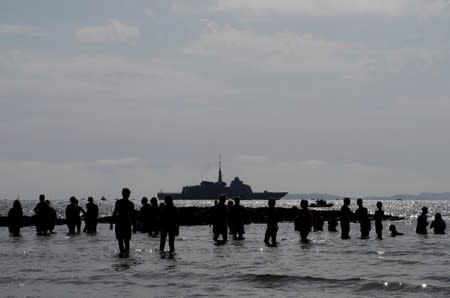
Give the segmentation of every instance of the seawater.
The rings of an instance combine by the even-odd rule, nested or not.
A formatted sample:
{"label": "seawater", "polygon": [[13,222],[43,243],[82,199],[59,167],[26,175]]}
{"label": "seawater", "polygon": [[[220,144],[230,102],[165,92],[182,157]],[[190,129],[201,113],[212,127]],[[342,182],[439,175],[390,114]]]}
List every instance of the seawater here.
{"label": "seawater", "polygon": [[[372,229],[370,240],[359,240],[359,225],[351,224],[350,240],[340,240],[340,233],[318,232],[310,234],[311,243],[301,244],[292,223],[281,223],[278,235],[279,247],[266,247],[263,242],[265,224],[246,225],[245,241],[231,241],[225,245],[217,246],[213,244],[210,226],[182,226],[176,242],[176,256],[172,259],[161,259],[158,249],[159,239],[150,238],[144,234],[136,234],[132,237],[130,258],[119,258],[114,234],[106,224],[99,224],[98,234],[67,236],[65,226],[56,226],[56,234],[45,237],[36,236],[34,227],[23,228],[21,237],[9,237],[7,228],[0,228],[0,297],[211,297],[220,296],[285,297],[450,297],[450,235],[418,235],[414,232],[416,220],[422,206],[429,206],[431,216],[440,211],[449,226],[450,201],[383,201],[386,213],[405,217],[404,220],[392,222],[406,235],[394,238],[389,237],[387,228],[391,222],[384,222],[384,237],[382,241],[376,240]],[[100,203],[101,214],[110,215],[112,202],[104,201]],[[12,205],[12,201],[0,201],[0,215],[4,216]],[[210,205],[211,202],[186,202],[177,201],[176,205]],[[286,207],[298,205],[298,201],[277,201],[278,206]],[[24,201],[25,214],[30,214],[35,202]],[[245,206],[265,206],[266,202],[244,201]],[[376,202],[368,200],[364,203],[373,213]],[[66,202],[53,202],[61,213]],[[340,208],[340,201],[336,201],[334,208]],[[352,201],[352,209],[357,208]]]}

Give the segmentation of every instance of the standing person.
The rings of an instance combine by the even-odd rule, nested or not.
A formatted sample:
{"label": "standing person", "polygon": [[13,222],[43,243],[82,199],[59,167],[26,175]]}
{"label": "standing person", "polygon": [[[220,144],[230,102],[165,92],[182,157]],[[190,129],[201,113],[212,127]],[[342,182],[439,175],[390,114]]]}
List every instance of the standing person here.
{"label": "standing person", "polygon": [[84,232],[91,233],[95,233],[97,232],[98,212],[98,207],[94,202],[92,197],[88,197],[88,203],[86,203],[85,223]]}
{"label": "standing person", "polygon": [[45,201],[45,196],[46,195],[42,194],[39,197],[39,203],[35,206],[34,211],[36,215],[36,225],[37,235],[47,235],[47,230],[48,232],[49,227],[50,209]]}
{"label": "standing person", "polygon": [[150,222],[149,230],[149,234],[153,237],[157,237],[159,233],[159,229],[158,225],[159,219],[159,214],[160,212],[158,204],[158,200],[156,197],[152,197],[150,201],[151,205],[150,212],[149,224]]}
{"label": "standing person", "polygon": [[66,206],[65,214],[66,216],[66,222],[68,229],[68,234],[72,235],[75,234],[75,230],[80,219],[80,214],[78,206],[76,197],[72,196],[71,198],[70,196],[70,204]]}
{"label": "standing person", "polygon": [[382,234],[383,228],[382,221],[384,216],[384,212],[382,208],[382,202],[378,201],[376,205],[377,207],[377,209],[374,214],[375,226],[377,237],[378,239],[382,240]]}
{"label": "standing person", "polygon": [[348,239],[350,238],[349,234],[350,228],[350,221],[353,216],[353,214],[349,207],[350,203],[350,198],[346,197],[343,201],[344,204],[341,208],[340,212],[341,238],[344,239]]}
{"label": "standing person", "polygon": [[9,233],[13,236],[20,236],[20,230],[22,226],[23,214],[23,212],[21,204],[19,200],[18,199],[14,201],[13,206],[9,211],[8,214],[8,223]]}
{"label": "standing person", "polygon": [[[217,243],[226,243],[227,241],[227,220],[228,214],[227,207],[225,204],[226,200],[226,196],[225,195],[221,195],[219,199],[219,203],[212,208],[213,231],[214,237],[213,235],[213,240]],[[222,236],[222,242],[218,242],[218,238],[221,234]]]}
{"label": "standing person", "polygon": [[170,196],[165,196],[165,207],[161,210],[160,219],[160,253],[162,257],[166,256],[164,251],[167,235],[169,239],[169,256],[173,256],[175,249],[174,243],[175,237],[179,235],[179,223],[178,212],[177,208],[173,205],[173,198]]}
{"label": "standing person", "polygon": [[234,204],[229,210],[229,219],[231,227],[231,233],[233,237],[234,240],[241,240],[245,239],[242,234],[245,234],[244,226],[245,218],[245,208],[241,205],[240,204],[240,198],[235,196],[234,200]]}
{"label": "standing person", "polygon": [[51,206],[51,202],[48,200],[44,201],[46,202],[49,208],[49,226],[48,224],[49,231],[51,234],[55,234],[54,230],[55,228],[57,216],[56,210]]}
{"label": "standing person", "polygon": [[428,208],[426,207],[422,207],[422,214],[418,217],[416,229],[416,233],[421,234],[427,234],[427,228],[428,224],[427,219]]}
{"label": "standing person", "polygon": [[431,222],[430,229],[434,228],[434,234],[445,234],[446,224],[442,217],[440,213],[436,213],[434,220]]}
{"label": "standing person", "polygon": [[268,245],[269,245],[269,239],[271,240],[271,244],[273,247],[277,247],[276,240],[278,228],[278,216],[277,211],[275,208],[276,200],[272,198],[268,200],[268,205],[267,218],[266,216],[267,222],[267,226],[265,234],[264,242]]}
{"label": "standing person", "polygon": [[79,203],[78,199],[75,198],[75,204],[77,209],[76,218],[76,225],[77,233],[80,233],[81,229],[81,214],[85,215],[85,213],[84,209],[80,206],[79,207]]}
{"label": "standing person", "polygon": [[363,201],[360,197],[357,201],[358,208],[355,212],[355,216],[358,221],[359,221],[360,225],[361,239],[367,239],[369,238],[369,234],[371,227],[370,221],[367,208],[363,206]]}
{"label": "standing person", "polygon": [[300,232],[301,241],[304,242],[308,242],[307,236],[311,230],[312,224],[312,216],[308,208],[309,204],[307,200],[301,200],[301,205],[300,203],[301,208],[298,215],[295,220],[295,230]]}
{"label": "standing person", "polygon": [[230,235],[234,235],[236,233],[233,229],[234,227],[231,223],[233,219],[232,220],[231,210],[234,205],[234,201],[232,200],[228,200],[227,205],[228,216],[227,220],[227,224],[229,232]]}
{"label": "standing person", "polygon": [[130,244],[131,237],[132,233],[136,233],[136,225],[135,212],[134,205],[129,199],[131,193],[128,188],[122,188],[122,199],[116,201],[114,211],[112,215],[112,221],[110,225],[110,229],[113,230],[113,221],[116,224],[115,231],[116,238],[118,242],[120,252],[119,257],[125,257],[129,256]]}
{"label": "standing person", "polygon": [[315,212],[312,217],[313,219],[313,230],[314,232],[323,231],[324,221],[324,219],[322,215],[319,214],[321,213]]}
{"label": "standing person", "polygon": [[150,226],[150,211],[151,207],[148,203],[148,201],[147,197],[143,197],[141,200],[141,205],[142,205],[139,212],[139,219],[141,232],[148,233],[151,235]]}

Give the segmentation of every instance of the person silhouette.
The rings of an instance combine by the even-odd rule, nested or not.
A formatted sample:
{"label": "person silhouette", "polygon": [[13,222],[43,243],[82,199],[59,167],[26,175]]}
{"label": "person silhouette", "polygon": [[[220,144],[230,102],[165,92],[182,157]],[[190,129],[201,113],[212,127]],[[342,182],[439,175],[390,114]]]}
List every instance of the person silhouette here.
{"label": "person silhouette", "polygon": [[445,234],[446,224],[442,217],[440,213],[436,213],[433,221],[431,222],[430,229],[434,228],[434,234]]}
{"label": "person silhouette", "polygon": [[78,199],[75,198],[75,203],[77,211],[76,216],[76,225],[77,233],[80,233],[81,229],[81,214],[85,215],[85,212],[83,208],[79,206],[79,202]]}
{"label": "person silhouette", "polygon": [[[217,243],[226,243],[227,241],[227,220],[228,214],[227,207],[225,204],[226,200],[226,196],[225,195],[221,195],[219,199],[219,203],[215,205],[212,209],[213,232],[214,236],[213,235],[213,240]],[[222,236],[222,240],[223,241],[219,242],[218,238],[221,234]]]}
{"label": "person silhouette", "polygon": [[13,236],[20,236],[20,230],[22,226],[23,216],[23,210],[20,202],[17,198],[13,203],[13,207],[9,210],[8,215],[8,223],[9,233]]}
{"label": "person silhouette", "polygon": [[404,235],[404,233],[399,232],[396,230],[396,226],[392,224],[389,227],[389,229],[391,233],[391,237],[394,237]]}
{"label": "person silhouette", "polygon": [[141,232],[147,233],[151,236],[150,225],[150,217],[151,207],[148,203],[148,201],[147,197],[143,197],[141,200],[141,205],[142,205],[139,212],[139,219]]}
{"label": "person silhouette", "polygon": [[37,235],[47,235],[47,232],[49,228],[49,222],[51,211],[48,205],[45,201],[45,196],[46,195],[42,194],[39,197],[39,202],[35,207],[34,209],[36,222],[35,221],[36,227]]}
{"label": "person silhouette", "polygon": [[234,201],[234,206],[232,206],[229,210],[230,213],[229,220],[230,221],[233,238],[235,240],[241,240],[245,239],[243,236],[245,233],[244,225],[245,221],[245,210],[244,206],[240,205],[240,198],[235,196]]}
{"label": "person silhouette", "polygon": [[324,218],[323,217],[318,211],[314,212],[312,217],[313,219],[313,230],[314,232],[323,231],[324,222]]}
{"label": "person silhouette", "polygon": [[115,230],[115,234],[118,241],[119,249],[120,250],[119,257],[128,257],[130,249],[130,243],[132,232],[136,234],[136,225],[135,212],[134,205],[129,199],[131,193],[128,188],[122,188],[122,198],[116,201],[114,210],[112,216],[112,221],[110,225],[110,229],[113,230],[113,223],[116,223]]}
{"label": "person silhouette", "polygon": [[57,216],[56,210],[51,206],[51,202],[49,200],[45,200],[49,208],[49,223],[48,227],[49,231],[51,234],[55,234],[54,230],[55,228]]}
{"label": "person silhouette", "polygon": [[338,221],[337,220],[335,215],[331,215],[328,220],[328,231],[331,232],[337,232]]}
{"label": "person silhouette", "polygon": [[428,208],[426,207],[422,207],[422,212],[417,221],[416,232],[418,234],[427,234],[427,229],[428,223],[427,218]]}
{"label": "person silhouette", "polygon": [[382,238],[382,234],[383,228],[382,221],[384,216],[384,212],[382,208],[382,202],[378,201],[376,205],[377,207],[377,209],[374,214],[375,225],[376,235],[377,233],[377,238],[381,240]]}
{"label": "person silhouette", "polygon": [[363,201],[360,197],[357,201],[358,208],[355,212],[355,216],[358,221],[359,221],[360,225],[361,239],[368,239],[369,237],[369,232],[371,228],[371,226],[367,208],[363,206]]}
{"label": "person silhouette", "polygon": [[97,229],[98,215],[99,211],[98,207],[94,202],[94,201],[92,197],[88,197],[88,203],[86,203],[85,223],[84,232],[89,233],[97,233]]}
{"label": "person silhouette", "polygon": [[308,208],[309,204],[307,200],[301,200],[300,206],[301,208],[295,220],[295,231],[299,231],[301,240],[303,242],[308,242],[307,236],[311,230],[312,224],[312,217],[311,213]]}
{"label": "person silhouette", "polygon": [[153,237],[157,237],[159,232],[158,222],[159,220],[159,213],[158,201],[156,197],[152,197],[150,201],[151,203],[150,213],[149,218],[149,234]]}
{"label": "person silhouette", "polygon": [[269,240],[271,240],[271,245],[275,247],[277,246],[276,240],[278,228],[278,216],[277,211],[275,208],[276,200],[272,198],[268,200],[268,207],[266,219],[267,224],[264,241],[268,246],[269,244]]}
{"label": "person silhouette", "polygon": [[70,204],[66,206],[65,212],[66,218],[66,223],[68,227],[68,234],[72,235],[75,234],[75,229],[80,219],[80,214],[78,206],[76,197],[72,196],[71,198],[70,196]]}
{"label": "person silhouette", "polygon": [[234,205],[234,201],[232,200],[228,200],[227,205],[228,214],[227,223],[228,228],[230,236],[231,235],[237,234],[236,233],[233,229],[236,227],[231,224],[232,220],[233,221],[231,212],[232,208]]}
{"label": "person silhouette", "polygon": [[165,256],[165,252],[164,252],[166,240],[168,235],[169,241],[169,256],[173,256],[175,251],[175,247],[174,243],[175,241],[175,237],[179,235],[179,217],[177,208],[173,205],[173,198],[170,196],[166,196],[164,202],[165,200],[165,207],[161,209],[160,216],[160,253],[163,258]]}
{"label": "person silhouette", "polygon": [[342,240],[343,239],[348,239],[350,238],[349,234],[350,228],[350,220],[352,219],[353,215],[353,214],[349,207],[350,203],[350,198],[346,197],[343,201],[343,206],[341,207],[340,214],[341,235]]}

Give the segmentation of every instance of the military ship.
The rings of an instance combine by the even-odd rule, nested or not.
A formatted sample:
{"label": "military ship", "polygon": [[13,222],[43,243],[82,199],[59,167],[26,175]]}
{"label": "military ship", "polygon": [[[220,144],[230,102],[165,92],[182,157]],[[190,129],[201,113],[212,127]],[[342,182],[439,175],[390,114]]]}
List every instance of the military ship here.
{"label": "military ship", "polygon": [[222,179],[221,160],[219,162],[218,182],[208,181],[202,181],[200,185],[188,186],[184,186],[181,193],[163,192],[162,190],[157,195],[159,199],[163,199],[167,196],[172,196],[173,199],[182,200],[212,200],[216,199],[221,195],[225,195],[231,198],[236,197],[240,197],[241,200],[266,200],[272,198],[278,200],[285,196],[288,192],[270,192],[266,191],[262,192],[253,192],[250,186],[244,183],[236,176],[229,186]]}

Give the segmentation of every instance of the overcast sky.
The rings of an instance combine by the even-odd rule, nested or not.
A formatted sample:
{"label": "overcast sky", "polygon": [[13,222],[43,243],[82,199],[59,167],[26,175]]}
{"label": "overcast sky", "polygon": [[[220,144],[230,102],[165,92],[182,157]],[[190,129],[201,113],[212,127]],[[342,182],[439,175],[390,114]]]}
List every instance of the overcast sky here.
{"label": "overcast sky", "polygon": [[0,198],[36,198],[40,192],[52,199],[65,199],[71,196],[119,196],[122,186],[129,186],[134,197],[155,195],[159,190],[178,191],[184,186],[217,179],[218,156],[222,154],[224,179],[228,182],[237,175],[257,191],[319,192],[353,196],[450,191],[450,3],[443,0],[307,0],[103,1],[14,1],[0,1]]}

